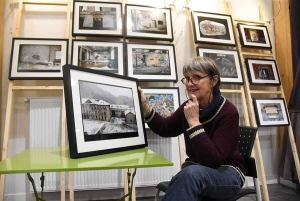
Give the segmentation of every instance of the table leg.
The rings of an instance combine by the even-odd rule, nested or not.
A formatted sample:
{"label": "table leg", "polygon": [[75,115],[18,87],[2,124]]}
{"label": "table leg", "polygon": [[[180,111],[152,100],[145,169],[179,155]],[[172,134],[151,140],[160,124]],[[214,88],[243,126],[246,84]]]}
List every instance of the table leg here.
{"label": "table leg", "polygon": [[37,201],[46,201],[43,198],[44,182],[45,178],[44,173],[43,171],[41,178],[40,176],[41,184],[41,196],[40,198],[37,192],[36,186],[34,180],[31,176],[30,173],[27,173],[27,176],[32,185],[34,192],[36,200]]}
{"label": "table leg", "polygon": [[[127,174],[128,190],[128,193],[116,201],[125,201],[125,200],[128,196],[129,200],[130,201],[131,201],[135,200],[135,196],[136,195],[132,196],[132,194],[134,186],[134,178],[136,174],[136,168],[135,168],[133,173],[132,174],[131,176],[131,171],[132,170],[128,169]],[[133,200],[132,198],[133,198],[134,198]]]}

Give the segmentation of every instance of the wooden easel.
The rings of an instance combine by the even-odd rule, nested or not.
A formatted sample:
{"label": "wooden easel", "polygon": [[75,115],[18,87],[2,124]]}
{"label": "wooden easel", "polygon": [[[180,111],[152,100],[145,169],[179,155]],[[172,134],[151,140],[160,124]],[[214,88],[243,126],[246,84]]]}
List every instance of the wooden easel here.
{"label": "wooden easel", "polygon": [[[64,99],[64,91],[63,86],[16,86],[15,81],[11,80],[9,82],[8,88],[7,101],[5,123],[3,140],[2,155],[2,160],[6,159],[7,155],[8,145],[10,132],[13,97],[13,91],[53,91],[62,90],[62,99],[63,99],[62,103],[61,136],[61,146],[64,147],[66,142],[66,132],[65,134],[66,126],[65,128],[66,123],[66,119]],[[70,16],[70,2],[58,2],[60,1],[55,2],[47,1],[25,0],[19,0],[17,23],[14,36],[19,38],[20,32],[22,16],[24,9],[24,5],[28,4],[37,5],[44,5],[63,6],[67,6],[67,23],[66,38],[69,38]],[[61,173],[61,200],[65,201],[65,173]],[[0,184],[0,199],[4,200],[3,199],[4,193],[5,179],[5,175],[1,175]],[[70,188],[70,200],[74,200],[71,195],[71,193],[74,190]]]}
{"label": "wooden easel", "polygon": [[[249,115],[251,122],[251,126],[257,127],[257,125],[253,107],[252,98],[252,94],[259,94],[276,95],[282,97],[286,101],[282,85],[278,86],[276,91],[270,90],[252,89],[249,83],[249,79],[247,79],[247,70],[245,65],[243,62],[243,73],[245,80],[244,87],[247,100],[250,111]],[[251,49],[251,51],[245,49],[241,47],[241,43],[238,41],[238,48],[242,62],[246,58],[252,57],[259,58],[270,58],[275,60],[276,58],[275,52],[271,50],[267,51],[263,50],[256,50]],[[296,167],[297,173],[300,181],[300,168],[299,159],[295,142],[294,137],[293,131],[291,125],[288,126],[289,137],[292,149]],[[254,145],[255,154],[258,155],[258,162],[259,168],[258,168],[261,172],[262,177],[265,178],[264,168],[262,159],[260,146],[259,143],[259,138],[256,134],[256,141]],[[238,19],[234,19],[234,24],[240,22],[250,24],[259,25],[263,25],[267,26],[265,22],[266,22],[265,16],[263,11],[261,7],[259,7],[260,15],[260,21],[254,21]],[[262,185],[263,194],[265,200],[269,200],[266,181],[261,179]],[[232,8],[230,2],[224,2],[226,6],[227,13],[232,13]],[[239,39],[237,28],[235,30],[237,39]],[[289,115],[287,119],[290,119]],[[265,86],[269,88],[269,86]]]}

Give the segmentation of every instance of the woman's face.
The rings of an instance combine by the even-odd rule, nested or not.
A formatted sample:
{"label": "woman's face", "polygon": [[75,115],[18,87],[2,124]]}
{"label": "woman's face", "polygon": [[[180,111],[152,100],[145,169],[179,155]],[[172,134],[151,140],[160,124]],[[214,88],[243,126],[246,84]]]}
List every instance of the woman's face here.
{"label": "woman's face", "polygon": [[200,104],[204,101],[208,101],[210,94],[212,97],[212,92],[214,84],[212,78],[211,80],[211,76],[207,76],[209,75],[200,71],[196,73],[188,72],[185,74],[186,82],[185,86],[189,97],[191,98],[191,95],[194,94],[197,98],[197,99]]}

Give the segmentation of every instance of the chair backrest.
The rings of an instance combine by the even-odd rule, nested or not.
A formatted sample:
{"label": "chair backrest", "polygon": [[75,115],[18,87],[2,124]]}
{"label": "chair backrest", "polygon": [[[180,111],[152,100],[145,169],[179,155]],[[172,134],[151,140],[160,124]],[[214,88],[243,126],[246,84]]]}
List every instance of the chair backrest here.
{"label": "chair backrest", "polygon": [[243,157],[244,159],[246,171],[246,176],[250,176],[252,177],[257,178],[257,173],[256,168],[255,159],[251,157],[251,154],[257,132],[257,128],[253,127],[244,126],[240,126],[240,133],[238,141],[238,145],[240,153]]}

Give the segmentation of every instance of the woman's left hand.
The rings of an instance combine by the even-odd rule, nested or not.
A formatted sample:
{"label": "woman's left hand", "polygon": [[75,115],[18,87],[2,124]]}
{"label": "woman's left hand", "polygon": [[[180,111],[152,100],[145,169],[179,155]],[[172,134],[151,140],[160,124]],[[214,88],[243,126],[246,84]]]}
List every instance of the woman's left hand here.
{"label": "woman's left hand", "polygon": [[191,97],[190,101],[189,99],[188,101],[184,107],[184,113],[188,123],[190,127],[193,127],[200,124],[199,115],[199,104],[197,99],[195,95],[192,94]]}

